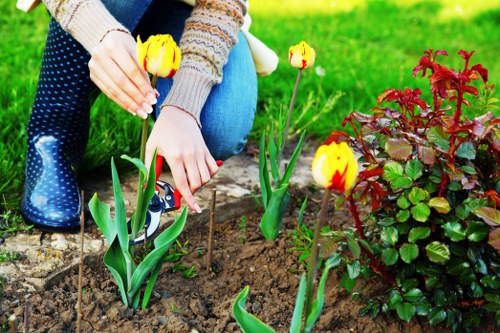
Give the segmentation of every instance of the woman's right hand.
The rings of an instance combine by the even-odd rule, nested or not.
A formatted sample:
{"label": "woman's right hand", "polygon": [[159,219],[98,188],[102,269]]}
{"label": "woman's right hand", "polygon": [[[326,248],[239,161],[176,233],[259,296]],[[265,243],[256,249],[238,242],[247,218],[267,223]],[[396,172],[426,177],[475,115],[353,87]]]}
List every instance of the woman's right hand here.
{"label": "woman's right hand", "polygon": [[152,105],[156,104],[156,94],[151,85],[147,72],[138,65],[136,53],[137,45],[135,40],[130,34],[120,31],[110,31],[98,45],[92,51],[89,63],[90,77],[100,90],[121,107],[131,113],[145,119],[149,113],[153,112]]}

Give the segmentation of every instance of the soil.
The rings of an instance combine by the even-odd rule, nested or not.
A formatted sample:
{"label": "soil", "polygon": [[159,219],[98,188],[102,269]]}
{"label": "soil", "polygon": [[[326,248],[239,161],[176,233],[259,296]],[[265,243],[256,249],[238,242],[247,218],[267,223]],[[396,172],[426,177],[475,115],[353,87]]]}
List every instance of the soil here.
{"label": "soil", "polygon": [[[194,278],[184,278],[181,272],[172,272],[175,263],[165,263],[156,285],[148,309],[133,311],[123,306],[118,290],[111,275],[102,263],[101,255],[88,256],[84,266],[82,306],[82,332],[241,332],[232,315],[232,307],[237,294],[247,285],[251,286],[247,306],[248,311],[256,316],[279,332],[288,332],[301,272],[304,268],[297,262],[298,254],[293,252],[288,234],[295,229],[301,199],[292,200],[285,215],[282,231],[276,241],[265,241],[260,232],[258,226],[262,212],[251,198],[241,200],[240,205],[246,206],[246,214],[221,220],[222,210],[232,208],[222,207],[215,228],[213,263],[213,271],[206,273],[206,257],[208,221],[189,221],[179,240],[188,252],[179,262],[186,267],[195,266],[198,276]],[[22,329],[25,299],[29,300],[29,318],[30,332],[76,332],[78,266],[68,268],[42,290],[27,291],[18,280],[4,286],[4,295],[0,304],[1,322],[5,321],[8,315],[14,313],[18,319],[18,330]],[[325,307],[313,332],[448,332],[444,327],[432,327],[415,319],[408,324],[393,316],[381,314],[374,321],[367,317],[359,317],[357,313],[363,305],[361,301],[351,301],[351,295],[339,288],[339,277],[333,269],[327,282]],[[313,223],[319,206],[320,194],[307,191],[311,198],[304,219],[305,223]],[[331,209],[328,215],[330,225],[348,226],[352,224],[350,216],[345,210],[335,212]],[[375,296],[383,291],[383,286],[365,287],[365,295]],[[97,226],[89,221],[85,233],[99,233]],[[301,190],[291,198],[303,198],[306,190]],[[486,329],[479,332],[494,331]]]}

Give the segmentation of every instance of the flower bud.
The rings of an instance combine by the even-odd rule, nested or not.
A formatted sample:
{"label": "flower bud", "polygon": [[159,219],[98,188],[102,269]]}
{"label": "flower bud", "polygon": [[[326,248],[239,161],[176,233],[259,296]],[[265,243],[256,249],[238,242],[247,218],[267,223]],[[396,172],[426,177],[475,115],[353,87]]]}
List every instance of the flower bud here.
{"label": "flower bud", "polygon": [[340,193],[343,193],[354,185],[358,170],[358,164],[353,152],[346,142],[340,142],[338,145],[335,141],[328,144],[321,145],[318,149],[312,163],[312,172],[313,178],[318,185],[328,189],[334,190]]}
{"label": "flower bud", "polygon": [[315,57],[315,52],[313,48],[303,41],[297,45],[290,47],[289,54],[289,62],[292,66],[296,68],[303,69],[308,68],[314,65]]}
{"label": "flower bud", "polygon": [[181,53],[179,48],[173,38],[168,34],[159,34],[157,35],[153,35],[148,38],[146,42],[142,43],[140,37],[137,38],[137,53],[138,63],[149,73],[159,77],[171,77],[175,74],[179,67],[181,59]]}

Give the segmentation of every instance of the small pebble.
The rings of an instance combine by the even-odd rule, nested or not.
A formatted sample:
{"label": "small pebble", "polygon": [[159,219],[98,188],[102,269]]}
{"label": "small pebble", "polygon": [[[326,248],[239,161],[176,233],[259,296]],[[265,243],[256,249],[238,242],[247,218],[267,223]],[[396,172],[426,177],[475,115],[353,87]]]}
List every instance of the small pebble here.
{"label": "small pebble", "polygon": [[251,267],[249,268],[250,272],[255,272],[255,268],[253,266],[249,266]]}

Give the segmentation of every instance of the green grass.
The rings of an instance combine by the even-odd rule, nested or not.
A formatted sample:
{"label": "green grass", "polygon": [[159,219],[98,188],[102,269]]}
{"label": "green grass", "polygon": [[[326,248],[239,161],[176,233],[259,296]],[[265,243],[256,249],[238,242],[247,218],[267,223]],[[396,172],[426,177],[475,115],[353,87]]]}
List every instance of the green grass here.
{"label": "green grass", "polygon": [[[352,0],[348,1],[319,0],[315,1],[293,0],[280,1],[251,0],[252,32],[277,52],[281,63],[273,76],[259,78],[259,105],[252,136],[254,140],[263,128],[268,126],[270,117],[287,108],[297,72],[287,64],[287,54],[290,46],[304,40],[317,49],[316,65],[324,69],[325,76],[317,76],[315,69],[305,70],[297,98],[295,117],[299,117],[300,109],[308,112],[299,124],[304,124],[322,109],[326,113],[313,124],[307,127],[309,135],[319,138],[324,137],[333,129],[339,129],[342,119],[352,110],[367,112],[374,106],[377,95],[387,88],[419,87],[427,92],[427,81],[412,78],[412,70],[425,49],[445,49],[450,53],[449,64],[456,66],[461,65],[457,52],[461,49],[477,51],[472,61],[482,64],[490,70],[490,83],[498,82],[500,78],[500,65],[497,60],[500,47],[500,0],[478,1],[457,0],[411,1]],[[33,13],[25,14],[16,10],[14,1],[2,1],[0,5],[0,50],[1,58],[0,73],[2,80],[0,87],[0,200],[0,211],[17,210],[22,192],[26,141],[26,128],[35,91],[48,20],[47,12],[40,5]],[[111,155],[118,156],[123,153],[138,155],[139,135],[141,122],[101,96],[92,109],[92,127],[86,156],[85,171],[101,166],[107,168]]]}

